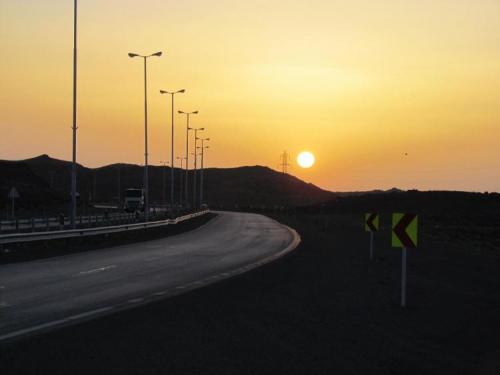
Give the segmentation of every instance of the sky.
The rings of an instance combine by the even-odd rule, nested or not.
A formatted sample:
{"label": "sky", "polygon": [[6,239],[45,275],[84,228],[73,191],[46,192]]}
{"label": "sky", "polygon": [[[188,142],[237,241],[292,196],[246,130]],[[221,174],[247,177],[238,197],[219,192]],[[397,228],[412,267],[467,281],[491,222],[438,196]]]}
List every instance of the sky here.
{"label": "sky", "polygon": [[[199,111],[190,125],[207,128],[203,135],[211,138],[205,157],[206,167],[263,165],[277,170],[284,149],[292,155],[291,174],[329,190],[346,191],[396,188],[430,190],[500,191],[500,0],[344,0],[279,1],[275,0],[182,0],[79,0],[78,29],[78,163],[93,167],[119,162],[144,163],[143,61],[126,57],[128,52],[147,54],[163,50],[163,57],[148,59],[149,150],[150,165],[170,160],[170,100],[158,90],[187,89],[176,97],[176,110]],[[0,0],[0,132],[0,159],[18,160],[44,154],[67,160],[71,159],[72,42],[73,2],[69,0]],[[175,156],[185,156],[185,117],[175,115]],[[314,153],[317,163],[310,169],[300,169],[294,158],[303,149]]]}

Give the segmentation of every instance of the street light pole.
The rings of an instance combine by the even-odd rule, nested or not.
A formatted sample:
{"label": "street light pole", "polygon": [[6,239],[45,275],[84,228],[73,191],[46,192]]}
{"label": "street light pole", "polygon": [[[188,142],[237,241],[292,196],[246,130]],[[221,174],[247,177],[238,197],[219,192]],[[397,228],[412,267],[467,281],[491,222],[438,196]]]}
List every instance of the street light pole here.
{"label": "street light pole", "polygon": [[127,55],[131,58],[138,57],[142,57],[144,61],[144,105],[145,111],[144,115],[145,123],[145,150],[144,179],[143,184],[144,188],[145,208],[145,218],[147,222],[149,218],[149,189],[148,166],[148,142],[147,119],[148,121],[147,113],[148,115],[147,106],[147,59],[154,56],[159,58],[162,54],[162,51],[149,55],[141,55],[134,53],[130,53]]}
{"label": "street light pole", "polygon": [[193,208],[196,209],[196,183],[197,163],[197,157],[196,153],[197,145],[197,140],[200,139],[196,136],[198,131],[202,131],[205,129],[203,128],[194,128],[195,135],[194,140],[194,157],[195,155],[194,161],[194,165],[193,184]]}
{"label": "street light pole", "polygon": [[166,170],[166,165],[168,165],[168,162],[160,161],[160,165],[161,163],[163,167],[162,170],[162,202],[165,206],[166,204],[166,188],[165,190],[166,180],[165,172]]}
{"label": "street light pole", "polygon": [[182,176],[183,166],[183,160],[187,159],[184,157],[177,157],[177,159],[180,159],[180,163],[179,178],[179,204],[182,204],[183,186],[183,180]]}
{"label": "street light pole", "polygon": [[73,229],[76,227],[76,165],[77,149],[76,151],[77,143],[77,69],[77,0],[74,0],[74,27],[73,44],[74,42],[73,51],[73,111],[72,115],[73,119],[72,130],[72,158],[71,181],[71,213],[70,222]]}
{"label": "street light pole", "polygon": [[189,165],[188,161],[189,159],[189,130],[192,130],[189,126],[189,119],[191,114],[198,114],[198,111],[189,112],[179,111],[177,112],[180,114],[186,114],[187,119],[186,132],[186,164],[185,185],[185,204],[188,205],[188,177]]}
{"label": "street light pole", "polygon": [[210,147],[204,145],[204,141],[208,141],[211,139],[209,138],[200,138],[202,146],[198,148],[201,148],[201,163],[200,182],[200,207],[203,203],[203,191],[204,173],[204,149]]}
{"label": "street light pole", "polygon": [[117,182],[117,189],[118,207],[120,207],[121,203],[121,168],[119,163],[117,166],[117,171],[118,177]]}
{"label": "street light pole", "polygon": [[160,90],[160,94],[171,94],[171,167],[172,165],[171,172],[171,203],[170,201],[171,206],[171,210],[173,210],[174,204],[174,167],[173,169],[174,163],[174,95],[178,93],[185,93],[185,88],[180,90],[171,92],[163,90]]}

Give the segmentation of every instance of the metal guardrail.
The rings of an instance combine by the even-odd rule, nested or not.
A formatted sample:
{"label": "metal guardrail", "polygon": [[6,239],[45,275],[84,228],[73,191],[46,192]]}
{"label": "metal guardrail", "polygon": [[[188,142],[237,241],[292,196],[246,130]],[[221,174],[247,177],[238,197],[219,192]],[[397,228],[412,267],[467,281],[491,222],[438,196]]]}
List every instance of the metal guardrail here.
{"label": "metal guardrail", "polygon": [[[0,235],[5,234],[32,232],[49,231],[70,229],[70,220],[65,217],[63,224],[58,218],[30,219],[20,219],[9,222],[4,221],[0,223]],[[116,222],[117,226],[121,221],[122,225],[126,220],[138,222],[136,215],[123,213],[124,214],[104,215],[79,216],[76,223],[79,228],[111,225],[112,222]]]}
{"label": "metal guardrail", "polygon": [[[0,235],[25,232],[49,231],[70,229],[70,219],[65,216],[63,224],[58,217],[46,217],[44,218],[18,219],[0,221]],[[77,228],[103,226],[111,226],[114,221],[116,225],[121,224],[127,221],[136,221],[144,218],[144,213],[137,217],[134,213],[116,212],[114,213],[94,214],[86,216],[81,215],[76,218],[76,222]],[[152,212],[153,220],[156,215],[165,217],[167,213],[165,210],[155,210]]]}
{"label": "metal guardrail", "polygon": [[0,245],[16,243],[20,243],[44,240],[67,239],[67,238],[82,237],[123,232],[143,229],[154,228],[163,226],[172,225],[197,217],[207,214],[210,210],[205,210],[195,213],[186,215],[172,219],[119,225],[92,228],[64,230],[47,232],[16,233],[12,234],[0,235]]}

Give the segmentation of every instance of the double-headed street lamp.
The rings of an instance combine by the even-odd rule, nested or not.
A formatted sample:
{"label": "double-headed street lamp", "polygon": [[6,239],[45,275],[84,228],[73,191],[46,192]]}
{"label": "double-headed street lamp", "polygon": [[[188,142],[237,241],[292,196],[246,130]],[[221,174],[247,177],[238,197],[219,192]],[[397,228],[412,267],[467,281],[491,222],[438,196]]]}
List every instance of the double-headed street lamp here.
{"label": "double-headed street lamp", "polygon": [[189,128],[189,123],[190,115],[194,114],[198,114],[198,111],[186,112],[182,111],[178,111],[179,114],[185,114],[187,118],[186,133],[186,164],[185,185],[185,202],[187,206],[188,204],[188,172],[189,168],[188,164],[189,156],[189,130],[191,130],[190,126]]}
{"label": "double-headed street lamp", "polygon": [[171,206],[171,210],[173,210],[174,204],[174,168],[173,170],[174,162],[174,95],[178,93],[184,93],[186,89],[182,89],[177,91],[172,91],[172,92],[164,90],[160,90],[160,94],[171,94],[171,166],[172,164],[171,173],[171,200],[170,204]]}
{"label": "double-headed street lamp", "polygon": [[134,53],[128,53],[129,58],[139,57],[143,58],[144,62],[144,92],[145,106],[144,104],[145,112],[145,154],[144,175],[143,188],[144,186],[145,209],[145,217],[147,222],[149,218],[149,189],[148,166],[148,142],[147,119],[147,113],[148,115],[147,106],[147,59],[150,57],[159,57],[162,55],[162,51],[149,55],[141,55]]}
{"label": "double-headed street lamp", "polygon": [[196,209],[196,183],[197,163],[197,157],[196,153],[197,147],[197,142],[198,138],[197,133],[199,131],[203,131],[206,129],[202,127],[200,128],[193,128],[194,132],[194,151],[195,155],[194,164],[193,187],[193,208]]}
{"label": "double-headed street lamp", "polygon": [[200,138],[200,139],[202,143],[201,147],[197,147],[201,149],[201,164],[200,183],[200,207],[203,203],[203,192],[204,172],[204,149],[208,149],[210,147],[204,145],[204,141],[208,141],[211,139],[209,138]]}

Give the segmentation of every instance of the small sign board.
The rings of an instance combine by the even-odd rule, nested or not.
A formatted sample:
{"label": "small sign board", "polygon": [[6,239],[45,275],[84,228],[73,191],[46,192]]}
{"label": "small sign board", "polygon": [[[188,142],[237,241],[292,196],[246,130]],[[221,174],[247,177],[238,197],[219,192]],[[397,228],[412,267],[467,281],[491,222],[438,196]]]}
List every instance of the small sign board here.
{"label": "small sign board", "polygon": [[20,194],[19,193],[15,187],[12,187],[9,192],[8,194],[8,198],[13,199],[20,198]]}
{"label": "small sign board", "polygon": [[366,213],[365,216],[365,231],[368,231],[375,232],[379,230],[379,214],[377,213]]}
{"label": "small sign board", "polygon": [[417,247],[418,221],[418,217],[416,214],[408,213],[394,213],[392,217],[392,246],[395,247],[409,248],[413,248]]}

